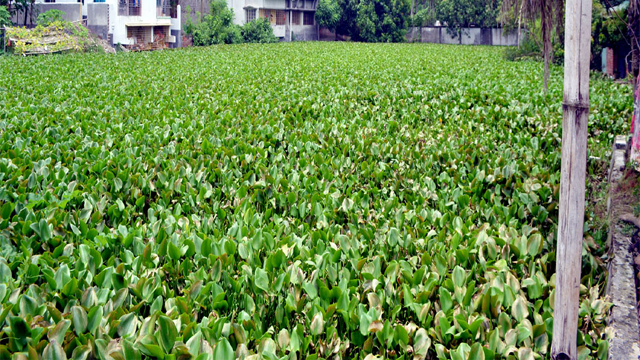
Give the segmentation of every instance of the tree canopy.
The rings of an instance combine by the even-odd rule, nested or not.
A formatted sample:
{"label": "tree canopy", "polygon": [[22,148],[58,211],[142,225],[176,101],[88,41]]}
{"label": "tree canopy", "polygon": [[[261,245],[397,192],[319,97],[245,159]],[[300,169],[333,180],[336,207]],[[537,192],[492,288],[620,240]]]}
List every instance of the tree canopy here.
{"label": "tree canopy", "polygon": [[410,13],[410,4],[409,0],[361,0],[358,9],[356,22],[359,32],[356,40],[368,42],[404,42],[407,29],[407,23]]}
{"label": "tree canopy", "polygon": [[459,36],[462,35],[463,28],[472,27],[472,26],[484,28],[493,27],[497,25],[497,19],[499,14],[500,4],[500,0],[441,0],[437,6],[437,12],[438,20],[447,24],[448,29],[451,34]]}
{"label": "tree canopy", "polygon": [[338,0],[319,0],[317,8],[315,15],[316,20],[319,26],[327,28],[332,31],[336,30],[342,15],[342,11],[338,2]]}

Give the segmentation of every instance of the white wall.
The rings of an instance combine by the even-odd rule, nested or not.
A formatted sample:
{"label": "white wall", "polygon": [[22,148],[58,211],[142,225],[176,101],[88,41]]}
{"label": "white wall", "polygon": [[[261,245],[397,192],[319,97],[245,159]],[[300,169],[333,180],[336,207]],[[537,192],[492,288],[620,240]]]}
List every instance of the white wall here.
{"label": "white wall", "polygon": [[170,36],[170,30],[177,30],[181,29],[181,11],[180,6],[178,6],[176,19],[172,19],[167,17],[158,17],[157,14],[156,0],[140,0],[141,4],[141,16],[118,16],[118,0],[105,0],[110,4],[109,9],[109,33],[112,34],[113,44],[134,45],[134,40],[127,37],[127,25],[137,26],[136,24],[144,25],[169,26],[170,28],[167,34],[167,42],[176,42],[175,36]]}
{"label": "white wall", "polygon": [[[238,25],[242,25],[246,22],[245,17],[245,13],[244,9],[245,5],[245,0],[227,0],[228,7],[233,10],[234,14],[234,18],[233,23]],[[257,10],[255,15],[258,16]],[[259,4],[255,4],[256,7]],[[252,4],[253,6],[253,1]]]}

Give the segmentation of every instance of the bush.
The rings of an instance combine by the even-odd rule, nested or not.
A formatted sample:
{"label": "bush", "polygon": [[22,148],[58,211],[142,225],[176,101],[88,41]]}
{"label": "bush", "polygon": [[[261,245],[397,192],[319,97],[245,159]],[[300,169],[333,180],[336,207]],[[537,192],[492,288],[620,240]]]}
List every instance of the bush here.
{"label": "bush", "polygon": [[519,47],[508,47],[505,49],[504,56],[505,59],[511,61],[515,61],[523,59],[534,59],[538,60],[542,59],[542,52],[538,44],[533,40],[531,36],[526,36],[522,42],[521,42]]}
{"label": "bush", "polygon": [[233,19],[234,15],[232,10],[227,7],[226,1],[222,0],[212,0],[210,4],[210,14],[206,15],[202,23],[194,26],[193,35],[193,44],[197,46],[204,46],[216,44],[228,44],[241,43],[243,39],[240,26],[233,24]]}
{"label": "bush", "polygon": [[60,22],[64,21],[65,12],[57,9],[52,9],[38,15],[37,20],[37,25],[41,25],[46,27],[55,22]]}
{"label": "bush", "polygon": [[257,19],[246,24],[243,26],[241,31],[244,42],[249,43],[274,43],[280,40],[273,34],[273,30],[270,24],[268,19],[263,18],[261,19]]}

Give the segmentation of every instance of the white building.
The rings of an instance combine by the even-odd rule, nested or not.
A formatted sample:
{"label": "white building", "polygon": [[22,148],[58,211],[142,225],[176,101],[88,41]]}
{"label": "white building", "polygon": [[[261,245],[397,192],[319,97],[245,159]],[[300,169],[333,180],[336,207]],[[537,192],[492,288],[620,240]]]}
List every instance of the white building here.
{"label": "white building", "polygon": [[[55,8],[66,12],[73,17],[77,16],[76,7],[82,6],[82,18],[86,20],[87,27],[114,45],[119,44],[136,49],[147,49],[169,47],[179,47],[181,43],[181,24],[179,0],[84,0],[84,4],[76,0],[36,0],[41,12]],[[71,17],[66,20],[75,21]]]}
{"label": "white building", "polygon": [[275,35],[285,41],[300,40],[318,40],[319,29],[315,21],[315,11],[317,7],[317,0],[227,0],[228,5],[234,12],[235,16],[234,21],[236,24],[243,25],[257,18],[267,18],[269,19]]}

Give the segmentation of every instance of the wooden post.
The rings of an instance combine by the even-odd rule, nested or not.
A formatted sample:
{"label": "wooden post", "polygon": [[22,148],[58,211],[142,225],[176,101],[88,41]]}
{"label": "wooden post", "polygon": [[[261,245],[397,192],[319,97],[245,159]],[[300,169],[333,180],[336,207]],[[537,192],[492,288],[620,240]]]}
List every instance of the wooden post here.
{"label": "wooden post", "polygon": [[561,178],[557,249],[556,254],[556,279],[553,334],[551,357],[556,360],[577,359],[577,335],[581,265],[585,196],[587,148],[587,130],[589,107],[589,71],[592,9],[592,0],[566,0],[565,40],[564,90],[563,105]]}

